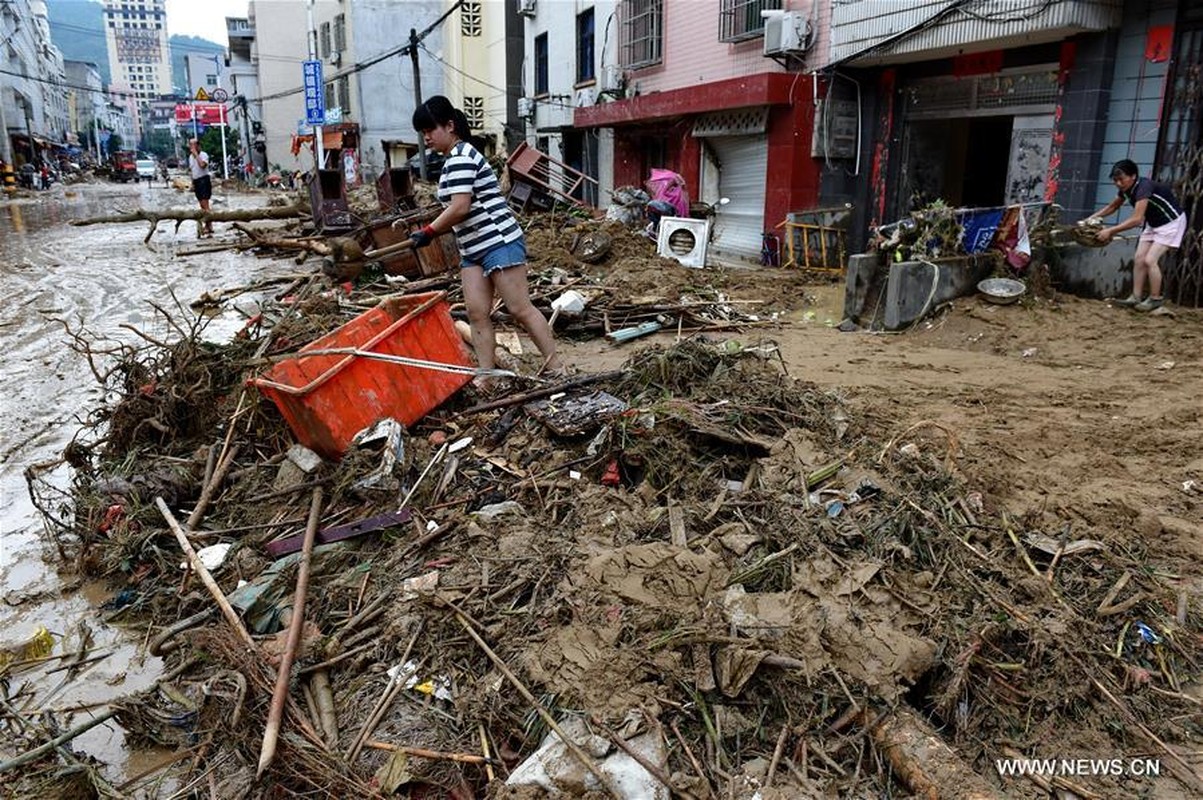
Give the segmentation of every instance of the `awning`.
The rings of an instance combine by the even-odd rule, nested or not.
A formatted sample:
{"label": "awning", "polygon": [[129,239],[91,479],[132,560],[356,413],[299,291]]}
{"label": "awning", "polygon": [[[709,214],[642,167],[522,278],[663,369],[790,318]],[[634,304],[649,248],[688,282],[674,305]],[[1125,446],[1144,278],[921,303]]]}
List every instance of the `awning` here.
{"label": "awning", "polygon": [[574,109],[573,122],[575,128],[608,127],[644,124],[676,117],[691,116],[744,108],[791,104],[799,98],[810,97],[812,75],[782,72],[761,74],[712,82],[701,86],[655,92],[617,101]]}
{"label": "awning", "polygon": [[52,144],[50,141],[38,135],[34,134],[32,138],[35,144],[42,148],[46,148],[51,146]]}

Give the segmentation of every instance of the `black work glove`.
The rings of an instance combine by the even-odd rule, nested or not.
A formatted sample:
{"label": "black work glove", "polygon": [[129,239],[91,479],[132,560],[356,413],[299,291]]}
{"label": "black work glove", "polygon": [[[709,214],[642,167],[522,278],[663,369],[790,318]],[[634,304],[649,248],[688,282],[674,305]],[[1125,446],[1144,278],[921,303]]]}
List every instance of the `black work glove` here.
{"label": "black work glove", "polygon": [[412,233],[409,238],[413,243],[415,249],[425,247],[429,245],[435,237],[436,233],[431,225],[427,225],[422,228]]}

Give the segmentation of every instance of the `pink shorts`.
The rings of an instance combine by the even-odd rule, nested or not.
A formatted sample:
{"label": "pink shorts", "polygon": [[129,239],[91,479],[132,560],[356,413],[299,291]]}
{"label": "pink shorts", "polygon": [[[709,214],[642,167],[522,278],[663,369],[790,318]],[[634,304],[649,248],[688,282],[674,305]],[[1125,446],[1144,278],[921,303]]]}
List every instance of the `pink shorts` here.
{"label": "pink shorts", "polygon": [[1155,228],[1146,226],[1139,237],[1139,242],[1150,242],[1170,248],[1178,248],[1183,240],[1186,228],[1186,219],[1185,214],[1180,214],[1176,219],[1164,225]]}

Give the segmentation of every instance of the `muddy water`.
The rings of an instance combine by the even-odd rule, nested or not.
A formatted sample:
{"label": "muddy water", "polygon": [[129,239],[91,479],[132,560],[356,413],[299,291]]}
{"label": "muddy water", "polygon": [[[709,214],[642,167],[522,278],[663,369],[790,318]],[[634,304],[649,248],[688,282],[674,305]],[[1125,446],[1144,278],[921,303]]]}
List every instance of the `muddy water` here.
{"label": "muddy water", "polygon": [[[243,284],[267,274],[292,271],[290,262],[266,261],[227,252],[181,257],[175,253],[197,245],[195,224],[162,224],[148,246],[141,243],[148,227],[141,223],[70,228],[68,220],[138,208],[191,207],[192,195],[161,187],[91,184],[56,189],[33,201],[0,201],[0,335],[3,347],[0,383],[0,646],[24,639],[42,625],[56,635],[55,653],[73,652],[86,625],[97,653],[112,651],[77,678],[59,687],[65,673],[46,674],[46,668],[25,672],[13,681],[10,696],[24,686],[31,708],[61,709],[91,704],[147,687],[162,668],[158,659],[143,654],[144,630],[105,623],[99,606],[121,587],[79,586],[58,572],[55,555],[42,543],[40,518],[28,495],[23,473],[26,467],[56,458],[78,427],[76,420],[97,404],[100,395],[85,360],[70,349],[60,318],[104,336],[131,338],[123,324],[164,334],[149,302],[172,305],[172,293],[185,306],[206,290]],[[136,758],[126,750],[120,727],[107,722],[75,740],[77,747],[111,765],[113,779],[137,769]],[[265,205],[264,195],[223,195],[219,190],[215,209]],[[57,484],[67,484],[64,470],[51,476]],[[74,724],[86,719],[87,711],[75,715]]]}

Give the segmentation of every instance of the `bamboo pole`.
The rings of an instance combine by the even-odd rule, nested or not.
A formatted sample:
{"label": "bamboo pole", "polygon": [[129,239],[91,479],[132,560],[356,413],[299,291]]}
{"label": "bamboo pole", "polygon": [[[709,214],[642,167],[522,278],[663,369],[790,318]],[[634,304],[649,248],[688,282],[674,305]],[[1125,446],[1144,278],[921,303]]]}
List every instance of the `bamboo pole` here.
{"label": "bamboo pole", "polygon": [[435,760],[444,760],[470,764],[487,765],[491,766],[494,760],[483,756],[435,751],[414,747],[398,745],[375,740],[369,740],[363,745],[370,749],[401,752],[407,755]]}
{"label": "bamboo pole", "polygon": [[116,714],[116,710],[108,710],[90,720],[27,752],[6,761],[0,763],[0,774],[28,763],[35,761],[92,728],[105,722]]}
{"label": "bamboo pole", "polygon": [[304,619],[304,607],[308,584],[312,552],[319,524],[323,493],[320,486],[313,490],[308,522],[303,543],[301,560],[299,566],[290,625],[273,694],[256,774],[256,780],[260,779],[273,759],[277,748],[280,726],[288,691],[291,668],[301,636]]}
{"label": "bamboo pole", "polygon": [[581,749],[563,730],[551,715],[547,712],[530,691],[514,674],[505,663],[478,634],[461,611],[455,609],[456,618],[469,635],[507,679],[513,685],[536,712],[558,736],[568,750],[599,782],[602,788],[609,794],[616,797],[622,797],[611,785],[609,780],[590,756]]}
{"label": "bamboo pole", "polygon": [[223,615],[235,632],[248,648],[254,649],[254,642],[241,620],[208,570],[200,560],[188,539],[186,533],[161,497],[155,497],[155,503],[161,514],[167,522],[185,554],[192,570],[195,571],[216,602]]}

